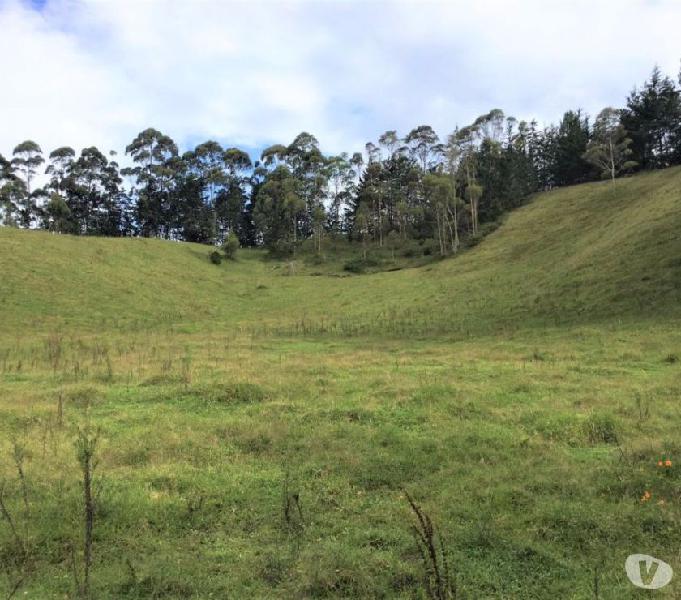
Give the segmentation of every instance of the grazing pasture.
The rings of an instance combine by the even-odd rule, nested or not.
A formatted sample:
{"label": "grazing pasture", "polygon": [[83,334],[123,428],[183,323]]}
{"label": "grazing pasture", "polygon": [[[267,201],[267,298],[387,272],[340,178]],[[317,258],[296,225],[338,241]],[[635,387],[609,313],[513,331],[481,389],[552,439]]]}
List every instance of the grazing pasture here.
{"label": "grazing pasture", "polygon": [[[212,265],[205,246],[154,240],[82,238],[0,228],[0,591],[20,597],[47,599],[87,593],[96,598],[425,598],[431,565],[418,551],[418,515],[407,498],[433,522],[437,565],[445,555],[456,598],[643,598],[625,577],[624,560],[633,553],[653,554],[681,572],[681,169],[670,169],[611,183],[589,184],[536,195],[477,245],[454,258],[414,266],[403,257],[384,258],[386,271],[357,275],[344,271],[331,251],[319,260],[274,261],[258,251],[239,251],[236,260]],[[656,595],[671,599],[681,594],[678,578]]]}

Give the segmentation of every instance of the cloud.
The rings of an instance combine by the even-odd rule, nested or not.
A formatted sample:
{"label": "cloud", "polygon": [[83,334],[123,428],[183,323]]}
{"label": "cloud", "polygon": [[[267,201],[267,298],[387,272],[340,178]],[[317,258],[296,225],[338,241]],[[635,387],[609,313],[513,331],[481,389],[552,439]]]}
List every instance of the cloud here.
{"label": "cloud", "polygon": [[316,134],[326,152],[358,150],[388,128],[404,133],[417,124],[430,123],[443,135],[496,106],[520,118],[536,117],[542,123],[558,120],[565,109],[582,107],[593,114],[606,105],[622,105],[633,85],[643,81],[657,62],[667,73],[676,74],[681,53],[681,38],[676,30],[681,19],[681,2],[660,0],[541,1],[537,0],[422,1],[310,1],[131,0],[0,0],[0,53],[5,59],[0,88],[0,152],[6,155],[23,139],[34,138],[47,151],[65,143],[78,149],[90,145],[121,151],[142,128],[153,126],[172,136],[183,148],[209,138],[252,149],[276,142],[288,143],[302,129]]}

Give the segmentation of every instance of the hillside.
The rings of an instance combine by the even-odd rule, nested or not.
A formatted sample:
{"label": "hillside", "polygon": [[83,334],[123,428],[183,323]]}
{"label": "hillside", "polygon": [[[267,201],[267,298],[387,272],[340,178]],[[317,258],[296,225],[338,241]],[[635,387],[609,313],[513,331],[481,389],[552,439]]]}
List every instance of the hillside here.
{"label": "hillside", "polygon": [[510,214],[503,225],[475,248],[458,257],[420,268],[357,276],[309,276],[309,270],[289,277],[284,264],[265,260],[261,251],[241,251],[238,261],[217,267],[208,262],[206,246],[149,239],[117,239],[85,238],[0,228],[0,267],[2,286],[0,331],[57,330],[63,325],[85,331],[106,328],[164,328],[172,324],[192,331],[206,323],[217,329],[307,322],[313,330],[334,323],[340,328],[357,327],[370,329],[380,325],[397,330],[476,330],[517,326],[522,323],[559,323],[623,317],[678,316],[681,294],[681,169],[676,168],[619,180],[615,187],[606,182],[561,189],[537,195],[524,207]]}
{"label": "hillside", "polygon": [[[92,599],[313,598],[423,598],[425,569],[411,530],[416,518],[406,499],[406,491],[431,519],[442,538],[460,598],[636,600],[642,596],[623,575],[624,560],[632,553],[650,553],[681,571],[681,485],[680,402],[681,168],[609,183],[586,185],[537,195],[478,245],[457,257],[397,271],[350,276],[336,261],[323,265],[300,264],[292,276],[285,262],[267,260],[262,251],[243,251],[236,262],[209,263],[207,247],[156,240],[79,238],[32,231],[0,230],[0,594],[51,600],[74,596],[74,563],[81,572],[84,552],[83,447],[94,447],[95,504],[92,545]],[[677,576],[660,597],[681,597],[681,580]]]}

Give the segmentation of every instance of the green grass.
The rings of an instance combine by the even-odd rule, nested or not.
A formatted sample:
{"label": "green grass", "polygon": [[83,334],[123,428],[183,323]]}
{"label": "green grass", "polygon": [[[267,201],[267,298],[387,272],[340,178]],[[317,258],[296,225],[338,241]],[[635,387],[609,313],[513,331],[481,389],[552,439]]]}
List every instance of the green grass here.
{"label": "green grass", "polygon": [[[397,256],[396,270],[355,276],[342,270],[348,256],[314,265],[303,255],[292,270],[287,261],[271,261],[258,251],[242,251],[237,261],[211,265],[206,247],[153,240],[91,239],[0,229],[0,476],[6,504],[27,550],[29,569],[17,597],[62,598],[73,590],[68,548],[81,537],[81,492],[73,442],[77,428],[87,422],[102,430],[98,454],[93,581],[94,598],[423,598],[421,562],[409,528],[413,518],[403,492],[408,492],[429,514],[446,541],[462,598],[593,598],[594,568],[599,568],[600,598],[644,598],[624,577],[624,559],[631,553],[651,553],[681,571],[681,463],[680,420],[681,336],[679,306],[681,283],[681,169],[670,169],[608,184],[592,184],[538,195],[477,246],[456,258],[424,264]],[[12,565],[17,550],[5,518],[0,521],[0,566]],[[284,488],[298,495],[303,517],[284,518]],[[28,512],[13,456],[15,446],[23,450]],[[676,579],[657,596],[675,598],[681,589]],[[10,584],[0,574],[0,592]],[[64,422],[57,421],[60,396]],[[672,468],[656,466],[669,457]]]}

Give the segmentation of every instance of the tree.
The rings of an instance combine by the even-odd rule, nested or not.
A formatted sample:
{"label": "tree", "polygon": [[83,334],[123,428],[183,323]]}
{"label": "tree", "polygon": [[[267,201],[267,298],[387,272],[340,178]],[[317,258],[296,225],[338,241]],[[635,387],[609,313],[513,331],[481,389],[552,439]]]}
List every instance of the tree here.
{"label": "tree", "polygon": [[478,157],[476,150],[479,134],[478,125],[473,124],[456,130],[449,138],[449,152],[450,160],[454,159],[458,164],[458,178],[462,183],[463,196],[468,199],[468,207],[470,214],[471,231],[473,235],[477,234],[479,225],[479,201],[483,191],[476,178],[478,169]]}
{"label": "tree", "polygon": [[12,178],[5,182],[0,189],[0,216],[2,219],[2,224],[6,226],[16,227],[19,225],[20,215],[19,210],[27,195],[24,182],[17,178]]}
{"label": "tree", "polygon": [[591,166],[583,157],[586,151],[590,136],[588,118],[582,114],[581,110],[566,112],[561,120],[554,139],[555,147],[553,170],[555,184],[559,186],[568,186],[590,180],[592,171]]}
{"label": "tree", "polygon": [[[331,231],[336,232],[340,232],[342,228],[342,223],[343,213],[349,201],[350,197],[355,191],[355,179],[357,171],[351,159],[349,159],[347,153],[342,153],[339,155],[330,157],[327,161],[326,174],[329,180],[330,203],[329,224]],[[358,154],[359,158],[361,159],[361,154]]]}
{"label": "tree", "polygon": [[392,157],[399,146],[400,140],[395,130],[388,130],[380,136],[378,140],[380,145],[385,147],[388,152],[388,158]]}
{"label": "tree", "polygon": [[75,151],[70,147],[65,146],[56,149],[49,154],[50,163],[46,170],[46,174],[51,176],[49,186],[57,195],[62,195],[66,186],[66,181],[70,174],[75,157]]}
{"label": "tree", "polygon": [[321,247],[324,231],[324,227],[326,220],[326,213],[323,206],[320,203],[313,211],[312,217],[313,231],[316,253],[321,254]]}
{"label": "tree", "polygon": [[14,147],[13,154],[12,165],[23,177],[24,182],[26,186],[27,193],[30,197],[31,191],[31,183],[39,168],[44,162],[40,146],[32,140],[27,140]]}
{"label": "tree", "polygon": [[69,230],[71,212],[64,198],[54,191],[50,197],[49,203],[46,208],[47,222],[48,229],[53,232],[59,233],[63,233]]}
{"label": "tree", "polygon": [[300,215],[299,224],[302,235],[306,237],[313,234],[313,213],[318,205],[323,202],[326,196],[326,187],[328,183],[328,178],[326,174],[326,160],[319,149],[318,140],[312,135],[306,132],[301,132],[286,149],[286,162],[293,176],[297,179],[298,183],[296,195],[304,202],[304,212]]}
{"label": "tree", "polygon": [[391,257],[394,262],[395,260],[395,251],[399,248],[401,240],[400,235],[396,230],[391,230],[387,236],[387,240],[388,246],[391,251]]}
{"label": "tree", "polygon": [[632,140],[632,157],[643,169],[662,168],[681,162],[681,93],[670,78],[663,76],[659,68],[655,67],[650,77],[641,90],[634,89],[627,101],[627,107],[622,114],[622,126],[630,133]]}
{"label": "tree", "polygon": [[405,141],[413,156],[417,157],[420,162],[424,174],[428,169],[429,159],[432,153],[439,148],[439,139],[437,135],[434,131],[431,126],[426,125],[422,125],[415,128],[406,136]]}
{"label": "tree", "polygon": [[293,247],[298,238],[298,225],[300,216],[305,208],[304,202],[298,193],[299,182],[290,172],[285,165],[279,165],[275,170],[267,174],[265,181],[259,186],[253,210],[253,219],[264,244],[272,249],[279,247],[284,243],[288,247]]}
{"label": "tree", "polygon": [[367,256],[367,241],[369,234],[369,217],[370,213],[366,204],[363,203],[359,205],[354,221],[354,230],[355,236],[361,239],[362,245],[363,258],[366,262]]}
{"label": "tree", "polygon": [[622,111],[608,106],[600,112],[594,123],[592,138],[587,147],[584,158],[599,169],[603,178],[610,178],[614,182],[618,174],[622,171],[631,169],[637,166],[637,162],[629,159],[632,153],[630,146],[632,142],[620,121]]}
{"label": "tree", "polygon": [[437,236],[439,247],[440,255],[444,256],[456,250],[457,239],[455,235],[452,220],[452,209],[456,201],[452,181],[448,176],[436,174],[428,174],[423,178],[424,193],[430,208],[435,217]]}
{"label": "tree", "polygon": [[209,206],[214,206],[215,194],[218,187],[225,184],[227,180],[224,161],[225,155],[223,150],[219,143],[211,140],[198,145],[194,150],[193,155],[200,177],[206,191],[205,199]]}
{"label": "tree", "polygon": [[36,203],[31,186],[32,181],[36,174],[38,169],[44,162],[40,146],[32,140],[26,140],[15,147],[13,151],[13,158],[11,163],[15,171],[22,177],[24,184],[24,189],[22,195],[20,187],[14,186],[16,197],[15,203],[18,204],[21,224],[25,227],[29,227],[35,219],[39,217],[39,208]]}
{"label": "tree", "polygon": [[236,234],[243,243],[247,243],[249,235],[247,231],[248,225],[248,216],[246,212],[248,175],[252,166],[251,159],[247,153],[237,148],[230,148],[224,151],[223,159],[227,174],[223,187],[216,199],[215,210],[216,211],[218,240],[224,240],[229,234]]}
{"label": "tree", "polygon": [[[17,179],[13,171],[11,163],[0,154],[0,224],[8,226],[16,226],[15,215],[17,208],[15,200],[17,184]],[[23,189],[23,183],[20,182],[22,187]]]}
{"label": "tree", "polygon": [[118,204],[121,180],[116,161],[110,162],[100,150],[93,146],[82,150],[80,156],[70,164],[66,201],[79,232],[84,234],[116,236],[120,234],[121,208]]}
{"label": "tree", "polygon": [[178,151],[177,146],[171,138],[152,128],[148,128],[138,134],[134,140],[126,148],[126,154],[130,154],[136,166],[122,170],[123,175],[132,175],[136,181],[137,209],[136,219],[142,236],[161,236],[170,237],[170,228],[171,216],[169,215],[172,187],[175,182],[173,175],[175,171],[173,159],[177,157]]}

